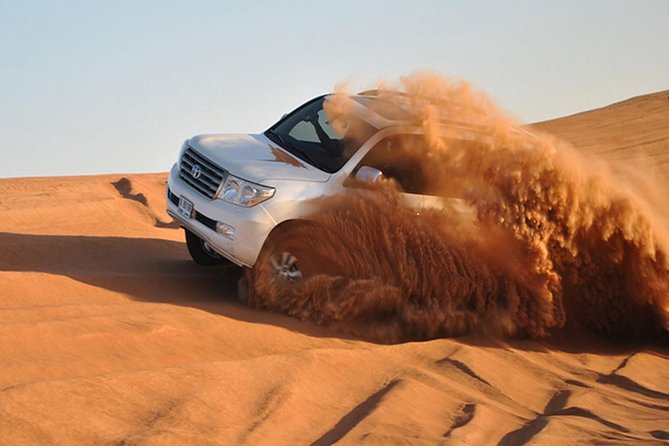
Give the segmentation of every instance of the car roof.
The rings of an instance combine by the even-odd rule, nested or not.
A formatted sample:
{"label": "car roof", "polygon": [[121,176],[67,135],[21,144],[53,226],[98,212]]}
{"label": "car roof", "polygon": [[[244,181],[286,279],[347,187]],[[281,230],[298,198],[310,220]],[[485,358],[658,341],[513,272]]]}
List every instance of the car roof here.
{"label": "car roof", "polygon": [[[423,124],[419,112],[412,103],[411,98],[404,93],[395,91],[366,90],[350,96],[352,112],[379,130],[390,127],[399,126],[422,132]],[[466,116],[461,117],[456,115],[458,110],[465,110],[464,106],[455,102],[442,101],[436,105],[448,105],[448,110],[454,112],[456,116],[439,117],[439,126],[444,133],[450,130],[460,130],[466,133],[490,131],[490,125],[484,110],[476,107],[467,106]],[[535,137],[533,133],[520,126],[516,126],[513,130]]]}
{"label": "car roof", "polygon": [[[368,90],[352,95],[347,95],[352,101],[352,112],[364,119],[378,129],[394,126],[422,127],[420,112],[409,96],[402,92],[373,90]],[[468,107],[467,122],[455,116],[441,117],[439,121],[440,126],[449,127],[460,124],[468,126],[480,126],[484,124],[484,112],[480,110],[480,118],[476,116],[476,108]],[[455,112],[463,107],[454,102],[450,102],[447,107]]]}

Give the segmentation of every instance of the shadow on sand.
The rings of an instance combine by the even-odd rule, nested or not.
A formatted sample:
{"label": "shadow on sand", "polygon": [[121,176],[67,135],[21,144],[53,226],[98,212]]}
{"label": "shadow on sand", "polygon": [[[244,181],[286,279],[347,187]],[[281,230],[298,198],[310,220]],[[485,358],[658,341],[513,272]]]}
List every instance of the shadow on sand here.
{"label": "shadow on sand", "polygon": [[237,282],[242,273],[241,269],[233,265],[210,267],[200,267],[191,260],[183,243],[163,239],[122,237],[45,235],[21,234],[0,232],[0,271],[29,272],[47,273],[65,276],[80,282],[127,295],[138,301],[164,303],[191,307],[243,321],[271,324],[314,336],[342,336],[329,330],[283,316],[254,310],[237,300]]}

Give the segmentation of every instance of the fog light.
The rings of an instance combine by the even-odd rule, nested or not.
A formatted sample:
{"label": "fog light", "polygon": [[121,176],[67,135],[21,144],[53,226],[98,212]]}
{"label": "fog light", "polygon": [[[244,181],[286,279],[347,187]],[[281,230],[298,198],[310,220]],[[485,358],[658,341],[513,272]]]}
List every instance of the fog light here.
{"label": "fog light", "polygon": [[220,233],[222,235],[231,240],[235,240],[235,228],[222,222],[217,222],[216,225],[216,232]]}

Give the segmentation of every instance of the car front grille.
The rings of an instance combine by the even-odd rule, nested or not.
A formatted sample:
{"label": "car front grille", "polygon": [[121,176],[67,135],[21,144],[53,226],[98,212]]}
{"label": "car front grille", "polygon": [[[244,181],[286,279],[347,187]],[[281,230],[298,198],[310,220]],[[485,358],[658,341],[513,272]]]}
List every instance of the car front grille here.
{"label": "car front grille", "polygon": [[184,152],[181,158],[180,163],[179,177],[197,191],[209,198],[213,199],[218,191],[220,185],[228,177],[228,172],[206,158],[194,150],[189,146]]}

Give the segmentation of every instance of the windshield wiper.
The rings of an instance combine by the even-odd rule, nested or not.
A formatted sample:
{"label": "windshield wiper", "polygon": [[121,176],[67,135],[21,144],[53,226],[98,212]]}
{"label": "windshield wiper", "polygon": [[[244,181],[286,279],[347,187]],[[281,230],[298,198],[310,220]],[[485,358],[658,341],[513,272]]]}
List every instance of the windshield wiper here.
{"label": "windshield wiper", "polygon": [[273,136],[286,148],[292,149],[293,148],[287,141],[284,137],[271,129],[269,129],[265,132]]}

